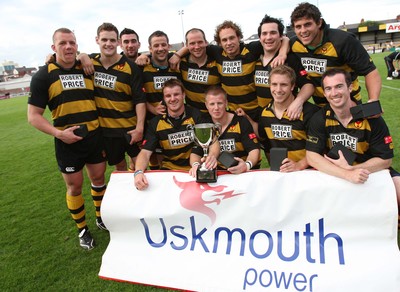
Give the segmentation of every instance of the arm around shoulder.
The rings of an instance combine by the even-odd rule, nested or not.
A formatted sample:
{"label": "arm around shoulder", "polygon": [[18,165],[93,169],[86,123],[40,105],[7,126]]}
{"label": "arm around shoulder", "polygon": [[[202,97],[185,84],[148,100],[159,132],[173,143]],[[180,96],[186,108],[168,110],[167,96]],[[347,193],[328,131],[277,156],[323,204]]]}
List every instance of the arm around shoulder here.
{"label": "arm around shoulder", "polygon": [[94,71],[94,66],[92,61],[88,54],[84,53],[81,53],[77,56],[77,60],[81,62],[83,70],[84,70],[85,74],[89,75],[94,74],[95,70]]}

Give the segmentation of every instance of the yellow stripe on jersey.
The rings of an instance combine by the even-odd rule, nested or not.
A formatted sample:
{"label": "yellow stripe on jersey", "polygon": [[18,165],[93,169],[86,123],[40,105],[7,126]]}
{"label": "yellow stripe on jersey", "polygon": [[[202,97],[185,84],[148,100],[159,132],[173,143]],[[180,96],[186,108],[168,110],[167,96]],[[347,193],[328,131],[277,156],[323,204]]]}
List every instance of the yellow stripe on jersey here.
{"label": "yellow stripe on jersey", "polygon": [[253,84],[237,86],[233,87],[234,86],[227,86],[223,84],[222,86],[227,93],[228,94],[231,96],[242,96],[248,93],[251,93],[255,91],[255,87],[254,82]]}
{"label": "yellow stripe on jersey", "polygon": [[294,139],[301,140],[306,140],[307,138],[306,132],[303,130],[292,130],[293,136]]}
{"label": "yellow stripe on jersey", "polygon": [[87,111],[95,111],[97,110],[95,104],[93,100],[77,100],[75,101],[67,102],[63,103],[63,105],[58,107],[53,111],[52,112],[52,119],[63,117],[63,116],[77,113],[81,113]]}
{"label": "yellow stripe on jersey", "polygon": [[304,149],[300,149],[302,150],[296,150],[288,151],[288,158],[294,161],[299,161],[305,157],[306,155],[306,150]]}
{"label": "yellow stripe on jersey", "polygon": [[102,127],[107,128],[113,129],[114,128],[132,128],[132,125],[136,125],[137,119],[136,115],[135,117],[127,118],[109,118],[99,117],[99,120]]}
{"label": "yellow stripe on jersey", "polygon": [[97,107],[100,108],[106,109],[115,110],[119,112],[125,112],[133,110],[133,102],[131,101],[110,101],[109,99],[101,97],[96,96],[95,99]]}
{"label": "yellow stripe on jersey", "polygon": [[47,73],[52,83],[49,86],[47,90],[49,108],[51,109],[51,115],[54,126],[58,129],[62,130],[68,127],[80,124],[87,124],[89,132],[99,128],[99,123],[97,119],[97,110],[94,99],[93,93],[94,87],[92,78],[90,76],[86,76],[78,65],[67,71],[63,70],[54,63],[52,63],[47,66]]}
{"label": "yellow stripe on jersey", "polygon": [[190,165],[188,166],[178,166],[172,162],[170,161],[164,161],[163,159],[161,167],[163,169],[177,170],[184,171],[189,171],[191,167]]}

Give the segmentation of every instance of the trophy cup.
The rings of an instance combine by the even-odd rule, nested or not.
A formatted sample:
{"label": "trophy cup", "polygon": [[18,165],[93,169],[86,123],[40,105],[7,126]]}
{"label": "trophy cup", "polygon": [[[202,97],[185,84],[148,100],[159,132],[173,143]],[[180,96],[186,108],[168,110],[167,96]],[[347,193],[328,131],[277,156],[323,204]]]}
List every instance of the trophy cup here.
{"label": "trophy cup", "polygon": [[[193,138],[195,143],[203,149],[204,157],[208,157],[208,150],[210,146],[217,140],[221,131],[221,126],[219,123],[215,124],[211,123],[200,123],[202,124],[190,125],[187,126],[187,130],[193,132]],[[197,168],[196,175],[196,182],[204,182],[208,183],[217,181],[217,169],[207,169],[204,162],[201,167]]]}

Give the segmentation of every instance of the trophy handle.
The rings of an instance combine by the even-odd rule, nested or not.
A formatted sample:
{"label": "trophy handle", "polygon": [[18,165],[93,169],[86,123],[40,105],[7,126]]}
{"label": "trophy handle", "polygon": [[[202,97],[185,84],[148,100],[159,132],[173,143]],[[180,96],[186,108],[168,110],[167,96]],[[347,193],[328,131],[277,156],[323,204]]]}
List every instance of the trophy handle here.
{"label": "trophy handle", "polygon": [[[212,130],[213,134],[212,140],[209,146],[215,143],[218,139],[221,133],[221,131],[222,127],[220,123],[214,123]],[[209,148],[207,147],[208,148],[203,148],[204,156],[205,157],[209,156],[208,155],[208,152]]]}
{"label": "trophy handle", "polygon": [[[221,124],[219,123],[202,123],[204,124],[199,124],[195,125],[189,124],[186,126],[186,130],[189,132],[193,133],[193,139],[195,143],[201,147],[202,147],[204,153],[204,157],[208,156],[208,149],[210,145],[211,145],[217,141],[220,135],[221,131]],[[196,136],[196,131],[197,127],[199,129],[208,129],[210,135],[208,136],[207,134],[207,142],[203,139],[198,140],[200,139]]]}
{"label": "trophy handle", "polygon": [[222,126],[221,124],[217,122],[217,123],[214,124],[214,129],[216,129],[215,134],[216,139],[213,142],[213,143],[218,139],[221,134],[222,130]]}

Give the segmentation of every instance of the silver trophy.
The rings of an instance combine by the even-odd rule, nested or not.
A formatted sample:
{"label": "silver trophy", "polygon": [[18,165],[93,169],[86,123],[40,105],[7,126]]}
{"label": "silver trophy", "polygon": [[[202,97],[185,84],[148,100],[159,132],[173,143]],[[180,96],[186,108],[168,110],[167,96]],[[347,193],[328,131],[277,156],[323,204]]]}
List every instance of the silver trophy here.
{"label": "silver trophy", "polygon": [[[218,138],[220,134],[221,130],[221,125],[218,123],[215,124],[211,123],[200,123],[202,124],[190,125],[187,126],[187,130],[193,132],[194,141],[198,146],[202,147],[204,153],[203,157],[207,157],[209,148]],[[196,176],[196,182],[217,182],[217,169],[208,169],[205,167],[205,163],[203,163],[200,168],[197,169]]]}

